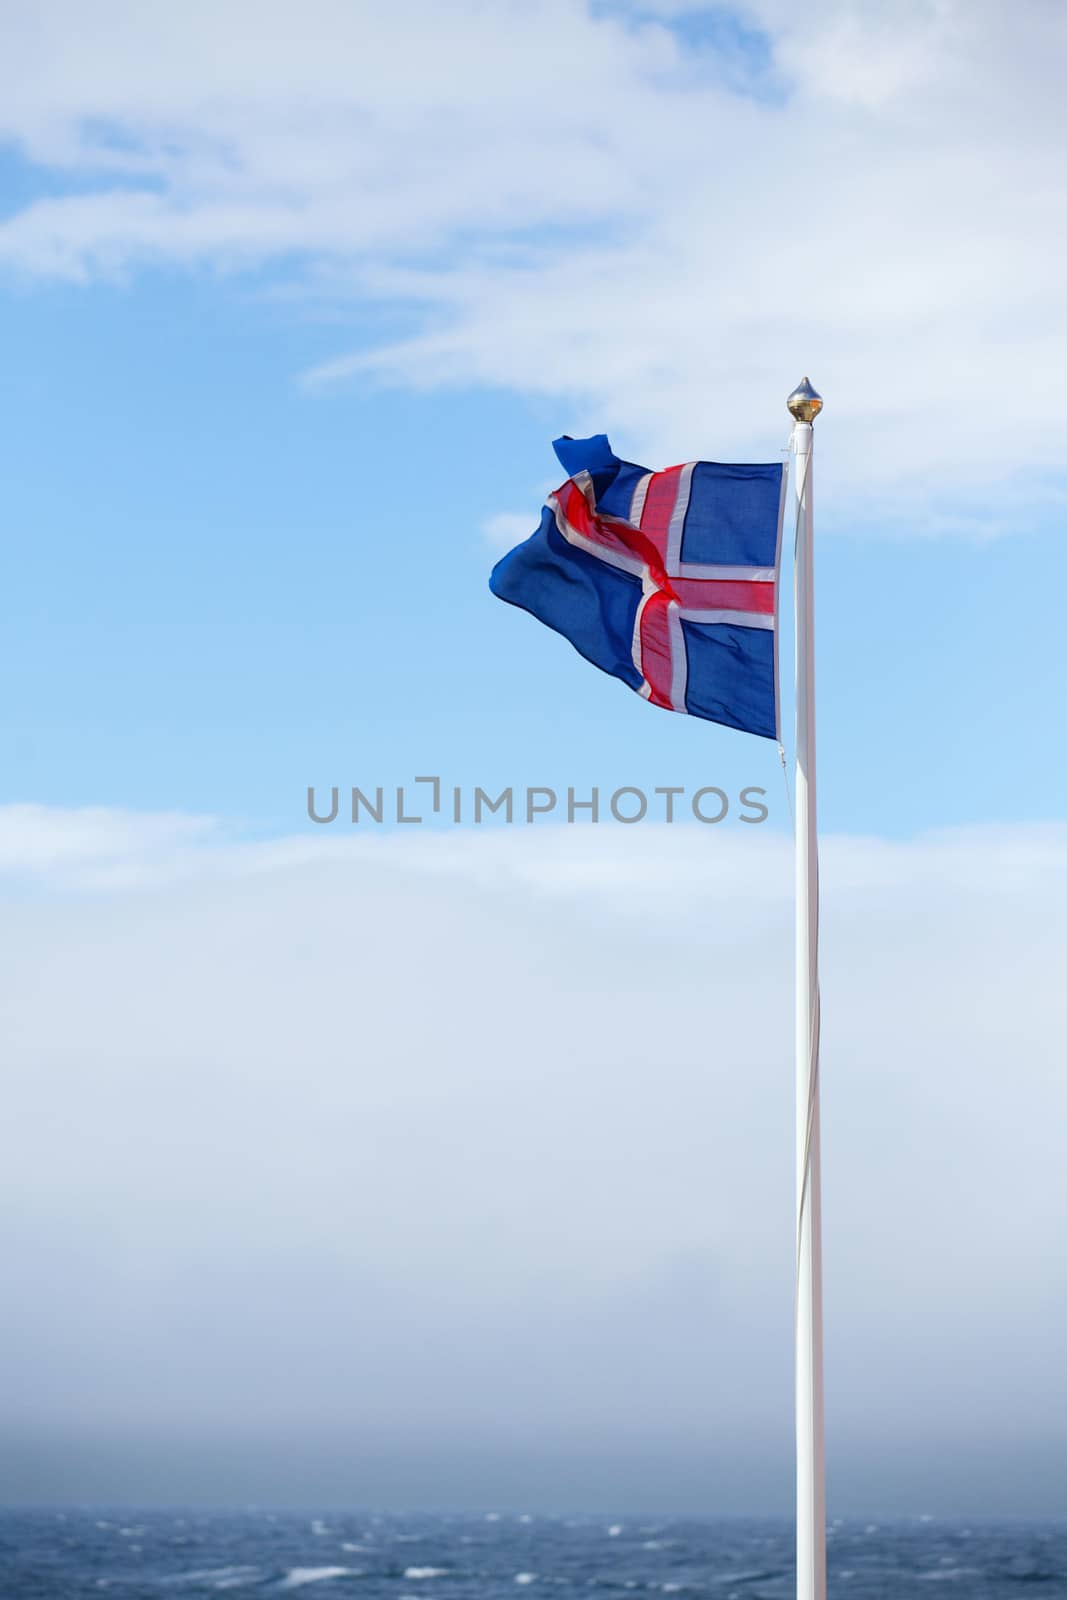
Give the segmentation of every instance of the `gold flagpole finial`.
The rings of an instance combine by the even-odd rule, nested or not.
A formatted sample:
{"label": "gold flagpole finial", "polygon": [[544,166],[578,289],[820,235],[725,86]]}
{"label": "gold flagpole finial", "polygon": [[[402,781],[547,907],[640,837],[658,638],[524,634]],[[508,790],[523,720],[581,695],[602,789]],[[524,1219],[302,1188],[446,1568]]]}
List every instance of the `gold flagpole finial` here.
{"label": "gold flagpole finial", "polygon": [[789,411],[796,421],[804,423],[812,423],[823,407],[823,400],[811,384],[806,375],[801,383],[789,396],[786,403]]}

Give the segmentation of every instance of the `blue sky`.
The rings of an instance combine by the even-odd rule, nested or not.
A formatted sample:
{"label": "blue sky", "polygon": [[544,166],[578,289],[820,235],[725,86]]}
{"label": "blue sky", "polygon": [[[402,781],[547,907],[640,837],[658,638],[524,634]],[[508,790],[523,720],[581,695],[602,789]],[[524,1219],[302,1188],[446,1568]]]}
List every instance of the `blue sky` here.
{"label": "blue sky", "polygon": [[[458,783],[764,783],[785,823],[776,753],[738,734],[655,712],[580,663],[558,639],[494,602],[484,582],[495,553],[481,529],[500,507],[526,508],[533,529],[543,488],[557,475],[549,438],[578,426],[572,403],[468,386],[416,395],[366,378],[310,390],[299,377],[341,339],[374,338],[373,321],[357,307],[343,323],[273,296],[271,274],[228,277],[153,269],[120,284],[9,284],[4,381],[10,468],[3,501],[9,537],[3,589],[5,671],[21,688],[8,704],[7,799],[215,812],[278,830],[300,826],[307,783],[396,783],[425,769]],[[831,828],[898,836],[956,823],[1056,816],[1065,760],[1054,737],[1061,672],[1055,628],[1031,625],[1037,593],[1058,590],[1067,558],[1057,518],[1040,516],[999,538],[930,536],[901,525],[846,531],[830,466],[818,475],[818,503],[834,526],[819,538],[819,691],[824,823]],[[786,437],[788,420],[779,394],[750,427],[772,460]],[[818,442],[836,426],[831,391]],[[800,376],[782,367],[779,390]]]}
{"label": "blue sky", "polygon": [[[144,1446],[165,1499],[202,1493],[183,1441],[233,1450],[254,1486],[259,1445],[312,1453],[342,1501],[367,1440],[392,1439],[420,1486],[419,1440],[452,1466],[437,1503],[477,1502],[496,1461],[510,1461],[517,1507],[553,1507],[559,1461],[596,1463],[571,1485],[576,1505],[678,1484],[678,1510],[789,1511],[792,1279],[791,858],[779,757],[770,743],[651,708],[487,590],[489,568],[559,480],[551,438],[604,430],[630,460],[777,460],[789,433],[784,397],[806,371],[826,397],[816,454],[818,716],[822,837],[828,1427],[832,1513],[1061,1513],[1067,1288],[1062,1272],[1063,954],[1067,871],[1059,602],[1065,571],[1062,373],[1067,366],[1061,9],[963,2],[584,5],[242,0],[164,8],[42,0],[14,10],[0,72],[0,367],[4,767],[0,843],[8,1123],[0,1166],[11,1358],[0,1371],[8,1498],[137,1492]],[[767,788],[765,828],[316,828],[305,818],[306,787],[387,787],[436,772],[447,786]]]}
{"label": "blue sky", "polygon": [[[841,3],[809,30],[773,1],[747,9],[553,5],[482,29],[426,27],[399,76],[392,29],[351,18],[335,36],[293,38],[285,6],[245,57],[222,22],[124,26],[68,54],[59,2],[16,28],[1,187],[7,445],[4,647],[21,692],[9,705],[8,799],[208,811],[272,830],[299,826],[307,783],[395,782],[426,768],[463,783],[763,782],[781,796],[773,753],[734,734],[650,713],[486,594],[492,518],[531,528],[556,473],[550,438],[606,428],[633,459],[774,459],[787,439],[783,396],[808,368],[828,399],[819,434],[819,691],[824,824],[833,829],[907,836],[929,826],[1057,816],[1065,766],[1053,734],[1062,687],[1055,626],[1037,625],[1036,599],[1064,581],[1064,481],[1058,452],[1059,237],[1049,216],[1044,64],[995,18],[908,6],[893,24]],[[584,95],[558,98],[548,126],[528,123],[538,72],[568,41],[587,63]],[[434,64],[468,48],[474,79],[463,94]],[[197,54],[210,36],[215,78],[201,81]],[[347,57],[363,63],[359,94],[344,75]],[[610,111],[622,91],[637,126]]]}

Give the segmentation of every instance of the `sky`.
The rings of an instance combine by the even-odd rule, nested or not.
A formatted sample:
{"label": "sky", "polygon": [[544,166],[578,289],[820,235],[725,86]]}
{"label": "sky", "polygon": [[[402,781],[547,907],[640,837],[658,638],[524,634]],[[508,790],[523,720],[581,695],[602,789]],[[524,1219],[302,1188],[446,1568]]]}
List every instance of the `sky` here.
{"label": "sky", "polygon": [[[1064,681],[1055,608],[1067,571],[1060,378],[1067,361],[1062,76],[1067,14],[1044,2],[862,5],[488,4],[192,3],[179,10],[48,0],[9,8],[0,80],[4,766],[0,835],[6,1089],[1,1499],[364,1505],[783,1513],[790,1509],[792,1254],[791,873],[787,793],[774,744],[649,707],[487,591],[492,561],[530,531],[559,476],[550,439],[607,430],[620,453],[642,462],[784,459],[788,391],[808,372],[827,402],[816,428],[817,652],[822,847],[828,1476],[834,1514],[1061,1515],[1067,1455],[1063,1185]],[[473,790],[620,788],[719,786],[731,804],[722,824],[601,821],[470,824]],[[388,797],[382,825],[346,820],[351,786]],[[764,789],[767,821],[747,827],[738,796]],[[328,827],[306,813],[337,785],[343,805]],[[418,776],[438,776],[446,802],[433,817]],[[396,787],[425,821],[396,823]]]}

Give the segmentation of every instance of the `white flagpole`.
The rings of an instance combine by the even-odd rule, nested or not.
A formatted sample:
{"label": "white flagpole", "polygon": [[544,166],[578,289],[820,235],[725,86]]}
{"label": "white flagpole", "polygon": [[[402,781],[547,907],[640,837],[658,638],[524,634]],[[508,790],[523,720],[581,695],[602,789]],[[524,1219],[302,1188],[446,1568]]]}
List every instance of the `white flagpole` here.
{"label": "white flagpole", "polygon": [[823,1401],[821,1210],[819,1089],[818,876],[815,743],[813,577],[813,423],[823,403],[806,378],[786,402],[796,422],[792,438],[798,508],[795,566],[796,684],[795,849],[796,894],[795,1009],[797,1237],[795,1335],[797,1600],[826,1600],[826,1528]]}

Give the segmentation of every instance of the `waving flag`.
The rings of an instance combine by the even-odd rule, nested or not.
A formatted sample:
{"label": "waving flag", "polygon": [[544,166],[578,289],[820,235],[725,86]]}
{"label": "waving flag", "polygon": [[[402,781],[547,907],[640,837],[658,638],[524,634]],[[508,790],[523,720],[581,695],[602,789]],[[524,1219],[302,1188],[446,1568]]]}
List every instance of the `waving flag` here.
{"label": "waving flag", "polygon": [[785,472],[782,464],[730,465],[698,461],[655,472],[617,458],[604,434],[584,440],[562,438],[553,445],[569,479],[548,498],[538,530],[496,564],[489,582],[494,595],[527,611],[567,638],[582,655],[656,705],[771,738],[779,737],[776,632],[779,563]]}

